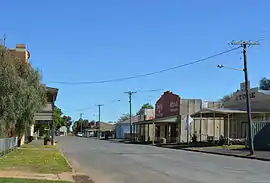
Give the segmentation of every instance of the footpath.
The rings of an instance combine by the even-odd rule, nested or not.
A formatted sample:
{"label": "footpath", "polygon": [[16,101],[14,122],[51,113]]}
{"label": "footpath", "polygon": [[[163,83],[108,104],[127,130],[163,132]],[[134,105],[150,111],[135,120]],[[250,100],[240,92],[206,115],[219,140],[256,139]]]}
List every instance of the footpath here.
{"label": "footpath", "polygon": [[270,151],[256,151],[255,150],[254,155],[250,156],[250,153],[248,149],[246,149],[244,145],[240,145],[222,146],[211,146],[205,147],[195,146],[189,145],[192,147],[188,147],[190,146],[186,144],[164,144],[162,145],[158,145],[158,147],[168,148],[194,152],[211,154],[218,155],[228,156],[242,158],[259,160],[264,161],[270,161]]}
{"label": "footpath", "polygon": [[57,145],[53,146],[49,145],[43,145],[43,141],[33,141],[33,143],[24,145],[19,148],[0,158],[0,183],[56,183],[69,183],[73,182],[82,183],[94,183],[87,176],[83,175],[77,175],[75,171],[72,168],[68,161],[65,157],[61,152]]}
{"label": "footpath", "polygon": [[219,147],[200,147],[182,148],[182,150],[189,151],[205,153],[209,154],[222,155],[235,157],[242,158],[259,160],[264,161],[270,161],[270,151],[256,151],[255,150],[254,155],[251,156],[248,150],[243,148],[234,148],[233,146],[231,147],[223,147],[217,146]]}

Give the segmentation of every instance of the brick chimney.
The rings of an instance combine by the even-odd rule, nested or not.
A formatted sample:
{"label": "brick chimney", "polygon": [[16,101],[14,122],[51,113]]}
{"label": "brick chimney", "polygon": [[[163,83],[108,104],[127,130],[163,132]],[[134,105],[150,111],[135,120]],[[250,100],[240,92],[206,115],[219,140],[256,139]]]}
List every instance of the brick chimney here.
{"label": "brick chimney", "polygon": [[29,52],[27,50],[26,44],[16,44],[16,48],[14,49],[9,49],[10,53],[15,57],[19,58],[20,59],[24,62],[28,62]]}

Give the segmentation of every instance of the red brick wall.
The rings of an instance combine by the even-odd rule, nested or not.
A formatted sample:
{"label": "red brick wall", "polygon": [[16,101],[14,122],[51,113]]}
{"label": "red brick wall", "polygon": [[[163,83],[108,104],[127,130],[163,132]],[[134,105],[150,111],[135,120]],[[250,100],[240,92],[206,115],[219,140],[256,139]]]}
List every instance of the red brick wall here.
{"label": "red brick wall", "polygon": [[155,118],[167,117],[168,116],[178,115],[180,110],[180,98],[178,95],[171,93],[173,92],[168,91],[164,93],[156,103],[155,108]]}
{"label": "red brick wall", "polygon": [[28,52],[26,48],[26,45],[24,44],[17,44],[16,47],[16,49],[9,49],[10,54],[17,58],[26,63],[27,61],[28,63]]}

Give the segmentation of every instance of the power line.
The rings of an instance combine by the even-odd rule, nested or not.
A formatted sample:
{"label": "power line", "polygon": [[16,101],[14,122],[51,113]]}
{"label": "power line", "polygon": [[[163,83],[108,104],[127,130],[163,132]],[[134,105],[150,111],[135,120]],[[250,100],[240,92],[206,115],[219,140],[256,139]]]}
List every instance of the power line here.
{"label": "power line", "polygon": [[135,91],[138,93],[146,93],[151,92],[164,91],[164,89],[153,89],[149,90],[141,90]]}
{"label": "power line", "polygon": [[[75,112],[78,111],[86,111],[91,110],[96,108],[96,105],[92,105],[87,107],[82,108],[72,109],[63,109],[61,110],[69,112],[73,111]],[[165,89],[152,89],[148,90],[139,90],[135,92],[137,93],[144,93],[155,92],[162,91]],[[110,102],[108,102],[104,105],[106,105],[114,103],[121,102],[121,100],[120,99],[117,99],[113,100]]]}
{"label": "power line", "polygon": [[211,59],[227,53],[231,52],[240,48],[241,46],[227,50],[218,53],[204,58],[193,61],[183,64],[165,69],[148,73],[139,75],[132,76],[119,78],[107,80],[95,81],[90,81],[72,82],[64,82],[58,81],[46,82],[48,83],[61,84],[70,85],[74,85],[91,84],[97,84],[108,83],[117,82],[134,79],[148,76],[162,73],[177,69],[183,67],[195,64]]}

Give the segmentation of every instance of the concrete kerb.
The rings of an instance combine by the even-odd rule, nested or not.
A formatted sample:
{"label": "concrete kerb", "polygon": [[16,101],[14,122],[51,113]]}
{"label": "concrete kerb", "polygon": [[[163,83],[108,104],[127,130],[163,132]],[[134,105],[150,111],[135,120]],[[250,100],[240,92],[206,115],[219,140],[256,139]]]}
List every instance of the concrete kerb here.
{"label": "concrete kerb", "polygon": [[206,151],[195,149],[188,149],[182,148],[184,149],[178,149],[181,150],[192,152],[195,152],[209,154],[219,155],[226,156],[241,158],[246,159],[251,159],[263,161],[270,161],[270,159],[266,158],[264,158],[253,156],[247,156],[243,155],[231,154],[219,152],[214,152]]}
{"label": "concrete kerb", "polygon": [[73,166],[72,165],[67,157],[65,152],[58,146],[59,149],[63,156],[65,160],[69,166],[71,168],[72,172],[73,175],[77,175],[77,173]]}

